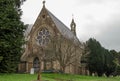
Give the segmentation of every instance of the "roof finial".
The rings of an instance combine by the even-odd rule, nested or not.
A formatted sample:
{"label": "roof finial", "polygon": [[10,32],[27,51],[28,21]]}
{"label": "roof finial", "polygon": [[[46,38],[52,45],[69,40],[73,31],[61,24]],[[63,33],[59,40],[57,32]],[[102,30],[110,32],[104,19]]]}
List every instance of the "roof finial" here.
{"label": "roof finial", "polygon": [[70,25],[71,26],[71,30],[76,37],[76,23],[74,21],[74,15],[72,13],[72,21]]}
{"label": "roof finial", "polygon": [[43,6],[45,6],[45,2],[47,1],[43,0]]}

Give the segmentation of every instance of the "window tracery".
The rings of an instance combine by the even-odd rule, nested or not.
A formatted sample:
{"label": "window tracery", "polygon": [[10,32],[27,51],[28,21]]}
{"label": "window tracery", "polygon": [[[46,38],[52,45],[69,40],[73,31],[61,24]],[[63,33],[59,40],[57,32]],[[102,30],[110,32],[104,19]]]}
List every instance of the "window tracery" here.
{"label": "window tracery", "polygon": [[45,28],[41,29],[38,33],[37,37],[37,41],[39,45],[43,46],[47,45],[50,39],[50,35],[49,31]]}

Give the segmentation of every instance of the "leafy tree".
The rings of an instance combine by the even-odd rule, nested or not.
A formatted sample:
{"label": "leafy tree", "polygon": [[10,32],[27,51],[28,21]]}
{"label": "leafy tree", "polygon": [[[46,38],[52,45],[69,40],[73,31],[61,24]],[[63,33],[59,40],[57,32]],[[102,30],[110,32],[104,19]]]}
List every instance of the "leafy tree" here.
{"label": "leafy tree", "polygon": [[[115,72],[116,69],[118,64],[118,53],[114,50],[110,50],[110,51],[101,46],[99,42],[94,39],[90,38],[86,43],[87,48],[88,52],[86,53],[89,53],[87,57],[88,57],[87,60],[88,66],[87,66],[89,69],[90,73],[96,72],[98,75],[98,76],[102,76],[103,73],[107,74],[105,75],[109,77],[113,72]],[[119,72],[119,69],[118,70]]]}
{"label": "leafy tree", "polygon": [[109,51],[111,52],[111,53],[114,57],[114,65],[116,65],[115,69],[114,67],[114,72],[112,74],[113,76],[120,75],[120,52],[117,52],[114,50]]}
{"label": "leafy tree", "polygon": [[113,72],[115,72],[117,66],[116,61],[117,52],[114,50],[110,50],[112,51],[104,50],[106,51],[105,54],[105,65],[106,71],[105,69],[106,72],[105,73],[108,78]]}
{"label": "leafy tree", "polygon": [[120,75],[120,66],[119,64],[116,68],[115,72],[114,72],[113,76]]}
{"label": "leafy tree", "polygon": [[99,42],[92,38],[90,38],[86,43],[90,51],[90,53],[88,55],[88,66],[86,67],[88,67],[91,74],[96,72],[98,75],[98,76],[102,76],[102,74],[103,74],[105,69],[104,66],[105,56],[104,58],[104,53],[102,53],[103,51],[102,52],[103,49]]}
{"label": "leafy tree", "polygon": [[118,52],[118,62],[120,66],[120,52]]}
{"label": "leafy tree", "polygon": [[0,61],[1,59],[0,66],[0,72],[15,72],[17,68],[18,64],[21,54],[22,50],[22,46],[24,42],[24,38],[23,33],[26,26],[24,26],[23,22],[20,21],[20,17],[22,13],[21,8],[20,10],[20,5],[26,0],[0,0],[0,58],[1,56]]}
{"label": "leafy tree", "polygon": [[0,56],[0,63],[1,61],[3,58],[4,57]]}
{"label": "leafy tree", "polygon": [[111,54],[112,52],[114,54],[114,58],[117,60],[115,61],[118,67],[120,64],[120,52],[116,52],[115,50],[111,50]]}

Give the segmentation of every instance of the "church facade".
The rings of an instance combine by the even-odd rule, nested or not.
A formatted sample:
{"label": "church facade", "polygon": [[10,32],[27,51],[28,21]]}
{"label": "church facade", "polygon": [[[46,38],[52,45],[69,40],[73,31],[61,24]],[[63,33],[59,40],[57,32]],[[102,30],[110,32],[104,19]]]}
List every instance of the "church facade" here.
{"label": "church facade", "polygon": [[43,7],[35,22],[30,31],[29,33],[28,31],[27,37],[26,35],[27,40],[24,53],[23,54],[21,57],[21,61],[19,65],[19,72],[29,73],[32,67],[35,70],[33,71],[38,72],[40,68],[43,72],[46,71],[50,71],[59,72],[61,71],[65,73],[78,74],[86,74],[87,70],[86,72],[85,67],[83,67],[81,63],[81,59],[84,48],[83,44],[79,41],[76,35],[76,25],[74,21],[74,19],[72,19],[72,21],[70,25],[71,26],[71,30],[66,26],[57,18],[45,7],[45,2],[43,2]]}

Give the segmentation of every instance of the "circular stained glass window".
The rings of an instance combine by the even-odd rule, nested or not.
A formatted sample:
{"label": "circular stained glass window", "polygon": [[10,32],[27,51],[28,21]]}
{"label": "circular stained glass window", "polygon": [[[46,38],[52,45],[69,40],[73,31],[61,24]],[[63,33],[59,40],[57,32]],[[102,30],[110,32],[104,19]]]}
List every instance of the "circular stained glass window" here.
{"label": "circular stained glass window", "polygon": [[48,43],[50,38],[50,34],[48,30],[44,28],[45,29],[40,30],[38,33],[37,38],[37,42],[40,44],[38,45],[44,46]]}

